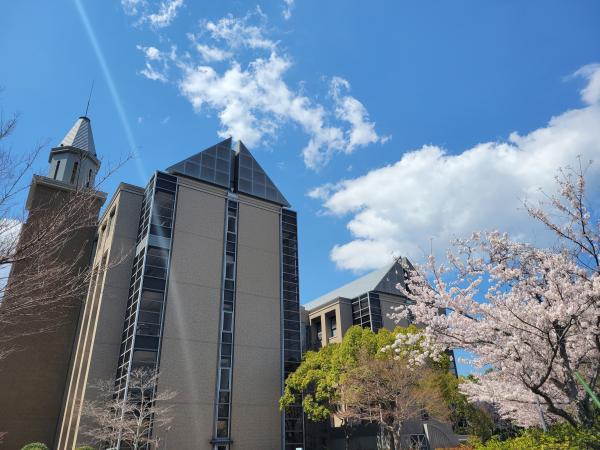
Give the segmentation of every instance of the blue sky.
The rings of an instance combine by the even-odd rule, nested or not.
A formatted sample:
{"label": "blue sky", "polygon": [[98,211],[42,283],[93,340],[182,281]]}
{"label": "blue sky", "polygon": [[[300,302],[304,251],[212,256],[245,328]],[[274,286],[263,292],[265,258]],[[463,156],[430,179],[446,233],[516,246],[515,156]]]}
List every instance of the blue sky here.
{"label": "blue sky", "polygon": [[[24,151],[43,140],[55,146],[83,112],[92,80],[95,84],[90,111],[97,149],[104,161],[115,161],[134,147],[140,156],[117,173],[104,188],[111,193],[120,180],[144,186],[153,169],[162,169],[214,143],[229,133],[244,141],[300,215],[301,292],[303,303],[403,253],[418,261],[430,248],[441,253],[451,239],[478,229],[501,228],[538,243],[548,242],[545,233],[526,219],[520,207],[523,198],[535,198],[539,187],[549,190],[557,167],[573,163],[578,153],[589,159],[600,156],[600,66],[599,1],[399,1],[297,0],[197,2],[188,0],[34,1],[5,3],[0,20],[0,85],[4,87],[0,100],[4,113],[21,112],[19,127],[10,143],[15,151]],[[44,156],[38,162],[38,172],[47,170]],[[591,181],[597,180],[598,169],[590,170]]]}

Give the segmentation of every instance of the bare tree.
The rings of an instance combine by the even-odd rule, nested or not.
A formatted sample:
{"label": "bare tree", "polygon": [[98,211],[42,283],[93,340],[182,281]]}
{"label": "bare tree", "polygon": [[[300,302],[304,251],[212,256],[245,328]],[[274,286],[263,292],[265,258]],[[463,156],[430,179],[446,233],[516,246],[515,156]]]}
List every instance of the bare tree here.
{"label": "bare tree", "polygon": [[176,392],[168,390],[158,390],[157,386],[159,377],[156,371],[139,368],[133,370],[130,375],[128,392],[128,396],[118,395],[114,390],[114,380],[104,380],[97,382],[93,387],[98,391],[98,400],[84,402],[82,415],[88,419],[89,424],[84,428],[83,433],[89,436],[98,444],[114,446],[118,442],[125,444],[135,450],[142,448],[149,443],[155,449],[159,447],[160,440],[156,433],[156,429],[166,429],[173,419],[173,413],[172,406],[167,403],[176,396]]}
{"label": "bare tree", "polygon": [[[46,332],[60,326],[74,308],[78,309],[85,296],[91,275],[88,265],[91,247],[90,242],[95,235],[99,211],[105,196],[93,187],[66,187],[47,194],[43,201],[28,204],[28,215],[19,203],[22,197],[21,193],[29,187],[27,180],[37,157],[45,146],[41,143],[31,151],[16,155],[5,144],[17,126],[18,115],[5,119],[0,115],[0,361],[9,353],[19,347],[18,339],[24,336]],[[125,158],[115,167],[110,168],[97,185],[101,183],[129,158]]]}
{"label": "bare tree", "polygon": [[391,448],[402,449],[401,435],[403,424],[408,421],[420,418],[424,409],[431,416],[440,419],[446,419],[448,412],[436,379],[436,372],[428,368],[412,369],[403,359],[376,359],[372,357],[362,356],[359,365],[348,373],[347,377],[342,381],[341,396],[344,403],[345,415],[348,420],[377,423],[389,435],[391,442]]}

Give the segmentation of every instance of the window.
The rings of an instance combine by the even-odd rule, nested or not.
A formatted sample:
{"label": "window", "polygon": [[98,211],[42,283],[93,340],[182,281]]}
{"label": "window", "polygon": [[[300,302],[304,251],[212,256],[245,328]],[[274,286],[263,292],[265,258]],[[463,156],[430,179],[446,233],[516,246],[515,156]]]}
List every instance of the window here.
{"label": "window", "polygon": [[53,177],[55,179],[57,179],[57,177],[61,162],[59,159],[56,163],[55,169]]}
{"label": "window", "polygon": [[336,317],[334,316],[330,317],[329,318],[329,322],[331,337],[336,337],[337,333],[337,328]]}
{"label": "window", "polygon": [[90,187],[91,182],[92,178],[92,169],[89,169],[88,175],[86,183],[86,187]]}
{"label": "window", "polygon": [[76,162],[74,162],[73,169],[71,175],[70,182],[72,185],[75,181],[77,174],[79,164],[76,160]]}

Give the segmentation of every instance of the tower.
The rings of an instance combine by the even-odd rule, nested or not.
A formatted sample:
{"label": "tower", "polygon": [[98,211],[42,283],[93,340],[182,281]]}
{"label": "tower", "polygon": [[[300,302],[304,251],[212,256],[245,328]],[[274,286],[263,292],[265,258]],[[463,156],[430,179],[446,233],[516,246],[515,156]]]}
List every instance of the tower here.
{"label": "tower", "polygon": [[92,131],[90,119],[81,115],[59,145],[51,150],[49,157],[49,161],[48,178],[59,181],[66,184],[79,187],[93,187],[96,175],[100,166],[100,162],[97,158]]}
{"label": "tower", "polygon": [[[84,432],[89,419],[81,415],[82,402],[95,399],[96,391],[90,388],[97,380],[115,379],[115,396],[128,398],[131,372],[138,368],[160,371],[157,389],[178,391],[174,402],[175,419],[168,429],[153,428],[152,435],[167,441],[169,448],[211,450],[293,450],[303,447],[303,417],[300,405],[282,415],[278,403],[285,377],[297,367],[301,358],[298,275],[297,217],[286,199],[245,146],[227,139],[169,167],[166,171],[156,171],[144,189],[121,183],[101,219],[94,267],[109,266],[105,274],[92,281],[82,322],[57,449],[70,450],[91,440]],[[110,261],[126,256],[124,263],[110,268]],[[128,448],[126,443],[113,442],[114,448]]]}
{"label": "tower", "polygon": [[[58,146],[50,151],[48,176],[34,175],[30,187],[26,204],[28,215],[22,227],[18,248],[38,248],[25,260],[13,264],[1,308],[17,307],[21,304],[32,303],[41,321],[31,321],[22,316],[14,323],[0,329],[0,335],[8,340],[14,349],[0,364],[0,431],[6,433],[2,448],[17,450],[27,443],[39,440],[54,448],[56,431],[63,406],[63,397],[70,367],[73,345],[76,336],[82,299],[59,294],[60,283],[43,283],[50,278],[37,279],[26,298],[14,287],[30,282],[32,261],[49,261],[48,266],[40,268],[42,273],[64,267],[72,268],[75,274],[85,273],[93,251],[97,215],[105,199],[105,194],[87,189],[93,187],[100,164],[96,156],[90,121],[87,117],[80,117]],[[84,219],[70,228],[61,217],[70,217],[67,211],[81,196],[86,198]],[[61,298],[60,305],[45,300],[49,298]],[[76,292],[69,290],[63,285],[62,293]],[[30,244],[38,238],[41,244]],[[86,194],[78,196],[84,189]]]}

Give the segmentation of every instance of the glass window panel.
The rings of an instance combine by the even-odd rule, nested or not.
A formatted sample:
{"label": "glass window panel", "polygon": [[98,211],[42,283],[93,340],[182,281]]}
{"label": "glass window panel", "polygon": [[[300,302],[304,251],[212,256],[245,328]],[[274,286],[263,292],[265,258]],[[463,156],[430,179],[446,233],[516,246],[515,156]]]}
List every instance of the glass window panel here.
{"label": "glass window panel", "polygon": [[223,321],[223,330],[228,331],[232,331],[233,320],[233,316],[231,312],[224,312]]}
{"label": "glass window panel", "polygon": [[141,322],[153,324],[159,324],[160,322],[160,314],[158,313],[144,311],[140,311],[139,316],[139,321]]}
{"label": "glass window panel", "polygon": [[135,343],[135,349],[142,349],[157,350],[159,343],[158,337],[145,336],[137,335]]}
{"label": "glass window panel", "polygon": [[228,186],[229,184],[229,174],[227,173],[217,171],[215,174],[215,183],[220,185],[223,186]]}
{"label": "glass window panel", "polygon": [[203,164],[201,168],[201,178],[209,181],[213,181],[215,177],[215,170],[212,168],[207,167]]}
{"label": "glass window panel", "polygon": [[225,277],[229,279],[233,279],[234,277],[234,263],[230,262],[229,261],[226,265],[226,270]]}
{"label": "glass window panel", "polygon": [[230,369],[228,368],[221,368],[220,371],[220,389],[223,390],[228,390],[229,388],[229,377]]}
{"label": "glass window panel", "polygon": [[229,404],[225,403],[223,404],[219,404],[217,410],[218,408],[218,417],[221,418],[228,418],[229,416]]}
{"label": "glass window panel", "polygon": [[223,343],[222,345],[221,343],[221,355],[226,356],[231,356],[232,352],[232,345]]}
{"label": "glass window panel", "polygon": [[145,275],[157,278],[160,278],[165,279],[166,277],[166,269],[162,268],[154,267],[150,266],[146,266],[145,271]]}
{"label": "glass window panel", "polygon": [[240,191],[245,192],[252,192],[252,186],[251,182],[247,181],[243,179],[239,179],[238,182],[238,187]]}
{"label": "glass window panel", "polygon": [[225,356],[221,356],[220,363],[220,367],[231,367],[231,357]]}
{"label": "glass window panel", "polygon": [[226,420],[218,420],[217,423],[217,437],[227,437],[228,433],[228,421]]}
{"label": "glass window panel", "polygon": [[223,332],[222,335],[222,342],[225,343],[232,343],[232,334],[228,332]]}
{"label": "glass window panel", "polygon": [[164,207],[172,209],[174,205],[174,194],[169,193],[161,191],[157,191],[154,195],[154,206]]}
{"label": "glass window panel", "polygon": [[229,403],[230,393],[227,391],[219,391],[219,398],[218,396],[219,403]]}
{"label": "glass window panel", "polygon": [[230,169],[230,165],[229,160],[219,158],[216,162],[216,169],[221,172],[228,173]]}
{"label": "glass window panel", "polygon": [[139,351],[134,351],[133,356],[133,360],[137,362],[149,362],[153,363],[156,362],[157,354],[156,352],[147,351],[141,350],[137,350]]}
{"label": "glass window panel", "polygon": [[154,324],[138,323],[137,330],[137,334],[142,335],[155,336],[159,336],[160,332],[160,328],[159,324]]}
{"label": "glass window panel", "polygon": [[207,168],[214,169],[216,162],[215,156],[212,155],[207,152],[203,152],[202,155],[202,166],[203,168]]}

